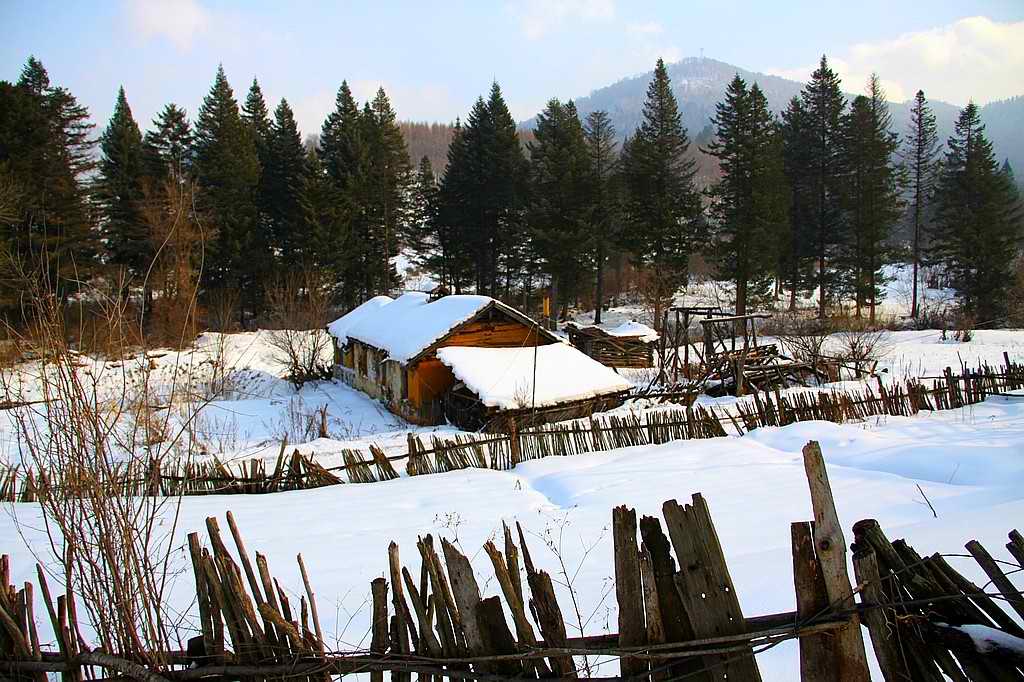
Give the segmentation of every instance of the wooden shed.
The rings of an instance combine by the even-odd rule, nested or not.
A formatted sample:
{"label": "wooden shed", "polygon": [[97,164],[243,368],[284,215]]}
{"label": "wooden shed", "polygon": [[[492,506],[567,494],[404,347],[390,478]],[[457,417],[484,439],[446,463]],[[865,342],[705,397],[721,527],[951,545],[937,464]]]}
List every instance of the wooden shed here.
{"label": "wooden shed", "polygon": [[653,368],[655,347],[660,338],[657,332],[646,325],[636,322],[626,322],[617,326],[597,325],[584,325],[570,322],[565,326],[571,343],[586,355],[609,367],[626,368]]}
{"label": "wooden shed", "polygon": [[[508,385],[510,378],[531,385],[527,387],[514,386],[517,393],[529,392],[536,408],[536,387],[545,384],[522,377],[524,357],[540,357],[532,349],[555,345],[569,347],[524,314],[490,297],[470,295],[446,296],[432,300],[424,293],[407,293],[395,299],[378,295],[327,326],[334,339],[339,376],[354,387],[383,402],[393,412],[416,424],[431,425],[451,422],[466,428],[478,428],[482,413],[490,418],[510,405],[508,399],[486,401],[477,394]],[[626,391],[630,386],[617,377],[602,376],[595,384],[593,372],[582,372],[590,377],[590,390],[585,390],[567,375],[564,390],[553,395],[548,391],[542,392],[543,402],[570,402],[580,399],[592,401]],[[468,356],[457,352],[442,361],[438,351],[448,347],[513,350],[507,353]],[[479,383],[473,388],[457,376],[461,374]]]}

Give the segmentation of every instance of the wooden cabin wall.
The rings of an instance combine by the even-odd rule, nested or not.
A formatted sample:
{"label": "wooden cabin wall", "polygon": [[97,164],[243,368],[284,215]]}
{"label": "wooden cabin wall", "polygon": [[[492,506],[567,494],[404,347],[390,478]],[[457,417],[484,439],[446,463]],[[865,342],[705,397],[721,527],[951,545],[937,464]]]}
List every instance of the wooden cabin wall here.
{"label": "wooden cabin wall", "polygon": [[425,359],[407,370],[408,392],[408,398],[414,407],[421,408],[432,402],[440,401],[447,390],[457,382],[451,370],[435,357]]}
{"label": "wooden cabin wall", "polygon": [[[490,348],[530,346],[534,345],[537,336],[534,328],[517,321],[506,318],[492,321],[478,320],[465,325],[439,344],[438,347],[451,346],[465,346]],[[547,337],[539,336],[539,345],[546,345],[554,342]]]}

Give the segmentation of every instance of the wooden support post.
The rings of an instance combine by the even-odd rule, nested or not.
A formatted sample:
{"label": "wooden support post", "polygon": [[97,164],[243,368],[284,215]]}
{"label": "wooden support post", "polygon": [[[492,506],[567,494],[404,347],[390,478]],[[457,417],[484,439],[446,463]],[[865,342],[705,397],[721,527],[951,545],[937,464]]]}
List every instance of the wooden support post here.
{"label": "wooden support post", "polygon": [[[813,532],[813,522],[797,522],[791,524],[792,554],[798,623],[812,622],[815,618],[828,611],[829,602],[820,565],[814,551]],[[801,680],[820,682],[840,681],[835,642],[831,632],[801,637],[799,641]]]}
{"label": "wooden support post", "polygon": [[[809,441],[803,448],[805,470],[808,481],[815,518],[814,537],[815,550],[821,567],[829,603],[834,610],[841,611],[854,608],[853,592],[848,574],[846,557],[847,547],[836,510],[821,451],[817,442]],[[863,639],[859,627],[859,618],[854,613],[849,624],[835,632],[840,679],[853,682],[868,682],[870,678]]]}
{"label": "wooden support post", "polygon": [[868,608],[864,613],[864,620],[870,635],[875,656],[886,682],[900,682],[913,678],[899,649],[896,612],[892,608],[878,606],[890,601],[883,588],[876,555],[873,549],[866,547],[854,552],[853,561],[856,579],[863,587],[862,604]]}
{"label": "wooden support post", "polygon": [[[635,510],[622,506],[613,508],[612,521],[616,596],[618,604],[618,622],[619,644],[622,648],[647,644],[643,595],[639,562],[639,555],[636,538],[637,526]],[[648,665],[644,661],[624,656],[620,658],[620,669],[624,677],[631,677],[648,671]]]}
{"label": "wooden support post", "polygon": [[[387,599],[388,583],[384,577],[374,579],[371,583],[372,605],[372,620],[371,627],[372,631],[370,651],[381,656],[386,652],[387,644],[388,614]],[[370,673],[371,682],[383,682],[383,672],[378,670]]]}

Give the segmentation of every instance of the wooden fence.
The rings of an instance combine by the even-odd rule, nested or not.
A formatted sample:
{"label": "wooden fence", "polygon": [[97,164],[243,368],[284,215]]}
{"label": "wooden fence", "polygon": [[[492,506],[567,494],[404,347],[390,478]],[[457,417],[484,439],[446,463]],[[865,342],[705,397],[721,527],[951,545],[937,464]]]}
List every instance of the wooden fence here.
{"label": "wooden fence", "polygon": [[[745,616],[706,499],[695,493],[689,503],[664,502],[661,520],[621,506],[612,511],[614,592],[618,607],[617,634],[568,637],[566,614],[556,595],[553,578],[531,553],[522,528],[503,525],[503,542],[484,544],[501,594],[484,598],[469,559],[454,543],[425,536],[418,538],[419,569],[403,561],[397,544],[389,545],[385,576],[372,580],[369,648],[332,652],[326,644],[310,579],[299,555],[303,588],[292,604],[260,554],[255,554],[255,568],[230,511],[226,516],[237,552],[228,550],[216,518],[206,519],[210,548],[203,547],[197,532],[189,535],[199,626],[186,651],[148,653],[136,657],[94,651],[82,637],[69,594],[52,599],[41,566],[38,585],[11,586],[8,556],[0,562],[0,676],[19,682],[45,682],[45,673],[62,673],[66,682],[103,678],[152,682],[206,678],[255,682],[288,677],[323,682],[333,676],[367,671],[376,682],[388,671],[396,682],[408,682],[414,672],[420,680],[598,679],[603,680],[722,680],[756,682],[761,679],[756,655],[788,640],[799,640],[800,680],[869,680],[864,626],[885,680],[1022,680],[1024,633],[1005,605],[1024,617],[1024,600],[1000,565],[1023,570],[1024,538],[1012,530],[1007,548],[1015,562],[999,562],[975,539],[965,545],[995,587],[984,591],[951,567],[942,555],[921,556],[902,540],[891,542],[872,519],[857,523],[852,534],[856,588],[847,574],[847,548],[819,447],[812,441],[802,450],[814,519],[791,524],[795,612]],[[57,651],[41,646],[33,595],[41,592],[57,641]],[[609,659],[618,659],[619,675],[600,675]]]}
{"label": "wooden fence", "polygon": [[326,468],[296,450],[289,456],[283,444],[273,468],[260,459],[237,462],[152,463],[99,474],[89,471],[38,472],[17,468],[0,470],[0,501],[35,501],[42,485],[55,485],[70,493],[97,484],[113,486],[126,494],[171,495],[253,494],[315,488],[344,483],[367,483],[398,478],[394,462],[405,461],[407,475],[422,475],[467,468],[510,469],[521,462],[551,456],[568,456],[628,447],[725,436],[730,428],[738,435],[763,426],[781,426],[813,419],[841,423],[879,416],[911,416],[923,411],[954,409],[983,402],[988,396],[1024,387],[1024,365],[1011,362],[1005,352],[1003,366],[962,367],[957,375],[948,367],[942,376],[891,382],[853,391],[813,390],[786,394],[762,391],[723,410],[694,404],[687,407],[594,415],[588,419],[546,425],[502,434],[420,436],[408,433],[406,453],[389,456],[378,445],[370,445],[368,454],[354,448],[341,451],[343,465]]}

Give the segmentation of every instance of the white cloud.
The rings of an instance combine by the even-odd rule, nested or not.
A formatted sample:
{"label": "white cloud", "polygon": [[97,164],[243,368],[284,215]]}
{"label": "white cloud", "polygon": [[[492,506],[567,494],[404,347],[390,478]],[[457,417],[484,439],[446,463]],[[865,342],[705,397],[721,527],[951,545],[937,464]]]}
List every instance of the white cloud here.
{"label": "white cloud", "polygon": [[[1024,90],[1024,22],[997,22],[981,16],[961,19],[951,24],[924,31],[906,33],[890,40],[854,44],[847,50],[829,58],[830,64],[842,76],[844,89],[858,93],[863,92],[871,72],[878,72],[890,101],[908,100],[920,88],[930,98],[963,105],[970,99],[981,104],[1022,94]],[[807,80],[817,64],[793,69],[771,69],[769,73],[802,81]]]}
{"label": "white cloud", "polygon": [[589,21],[608,21],[615,17],[615,0],[514,0],[507,5],[508,9],[519,22],[524,35],[530,40],[538,40],[546,34],[571,19],[577,19]]}
{"label": "white cloud", "polygon": [[181,51],[189,50],[196,35],[206,32],[211,26],[211,14],[195,0],[127,0],[125,6],[131,28],[144,38],[165,37]]}
{"label": "white cloud", "polygon": [[632,23],[627,26],[627,32],[631,34],[640,35],[662,34],[664,32],[664,28],[660,23],[653,21],[638,23]]}

